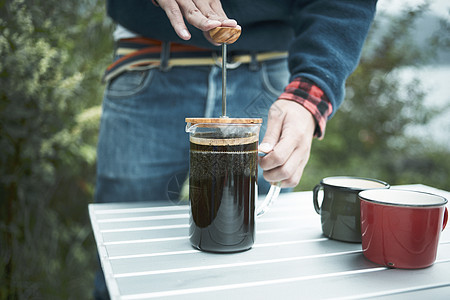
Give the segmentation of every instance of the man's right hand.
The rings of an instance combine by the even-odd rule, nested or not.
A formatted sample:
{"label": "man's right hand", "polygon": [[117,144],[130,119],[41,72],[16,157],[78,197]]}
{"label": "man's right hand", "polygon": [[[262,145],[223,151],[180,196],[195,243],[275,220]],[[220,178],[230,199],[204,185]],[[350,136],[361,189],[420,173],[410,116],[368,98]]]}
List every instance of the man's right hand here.
{"label": "man's right hand", "polygon": [[217,45],[209,36],[208,31],[217,27],[234,27],[238,26],[236,21],[227,17],[222,7],[220,0],[157,0],[158,5],[165,11],[173,28],[179,37],[184,40],[189,40],[191,35],[187,28],[183,18],[184,17],[190,24],[203,31],[205,36],[212,44]]}

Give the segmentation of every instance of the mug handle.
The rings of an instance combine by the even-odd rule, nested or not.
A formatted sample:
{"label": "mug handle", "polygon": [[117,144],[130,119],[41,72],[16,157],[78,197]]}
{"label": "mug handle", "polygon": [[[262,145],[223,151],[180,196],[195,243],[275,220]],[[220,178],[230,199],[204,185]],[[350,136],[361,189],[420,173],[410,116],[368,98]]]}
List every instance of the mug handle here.
{"label": "mug handle", "polygon": [[316,185],[313,190],[313,202],[315,210],[319,216],[321,213],[321,207],[319,206],[318,199],[318,194],[320,190],[322,187],[322,185],[320,183]]}
{"label": "mug handle", "polygon": [[444,230],[447,224],[448,220],[448,210],[446,206],[445,208],[443,222],[442,232]]}
{"label": "mug handle", "polygon": [[267,195],[266,196],[263,202],[257,207],[256,212],[256,216],[259,217],[266,213],[270,205],[277,199],[281,189],[281,182],[277,182],[277,183],[272,184]]}

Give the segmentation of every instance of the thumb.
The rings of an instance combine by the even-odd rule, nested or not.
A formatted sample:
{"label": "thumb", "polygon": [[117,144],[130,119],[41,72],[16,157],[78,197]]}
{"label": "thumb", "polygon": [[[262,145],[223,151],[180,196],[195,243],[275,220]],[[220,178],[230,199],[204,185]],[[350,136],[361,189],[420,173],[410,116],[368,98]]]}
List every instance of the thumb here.
{"label": "thumb", "polygon": [[[269,112],[268,118],[267,127],[264,137],[261,144],[260,143],[259,149],[260,151],[268,153],[269,152],[273,149],[280,139],[282,126],[282,120],[280,120],[279,112],[274,113],[276,114],[275,116],[273,112]],[[273,111],[272,107],[270,111]]]}

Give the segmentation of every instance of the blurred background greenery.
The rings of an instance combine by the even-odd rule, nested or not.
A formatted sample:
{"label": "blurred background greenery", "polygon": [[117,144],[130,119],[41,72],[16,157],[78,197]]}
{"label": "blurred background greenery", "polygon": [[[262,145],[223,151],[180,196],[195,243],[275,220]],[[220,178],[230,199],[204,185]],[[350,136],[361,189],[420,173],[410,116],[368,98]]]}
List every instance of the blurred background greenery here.
{"label": "blurred background greenery", "polygon": [[[359,66],[346,83],[346,99],[336,115],[328,122],[324,141],[314,141],[310,159],[301,182],[297,189],[302,190],[311,190],[323,177],[335,175],[349,175],[376,178],[386,181],[393,185],[415,183],[421,183],[450,191],[449,171],[450,167],[450,89],[448,89],[448,79],[450,75],[450,29],[449,6],[445,18],[440,18],[430,13],[428,4],[424,4],[414,7],[406,8],[394,15],[378,13],[365,44]],[[431,106],[427,97],[437,86],[428,79],[429,73],[424,71],[443,68],[447,77],[445,91],[440,90],[439,96],[432,100]],[[437,128],[428,124],[441,116],[445,117],[447,122],[441,122]],[[411,74],[405,78],[405,71]]]}
{"label": "blurred background greenery", "polygon": [[[92,293],[94,273],[97,266],[95,245],[86,208],[93,200],[95,181],[96,142],[103,89],[101,78],[103,71],[112,58],[112,23],[105,16],[105,1],[2,0],[0,6],[0,299],[90,299]],[[312,154],[302,180],[296,190],[309,190],[324,177],[335,175],[352,175],[382,179],[394,185],[398,184],[421,183],[450,191],[450,151],[448,142],[437,141],[432,133],[422,136],[411,134],[411,126],[427,128],[427,124],[439,114],[448,113],[448,101],[438,102],[433,106],[426,105],[427,88],[420,84],[424,74],[417,70],[406,82],[397,72],[407,67],[419,68],[424,65],[440,65],[449,63],[447,54],[450,46],[449,19],[434,19],[436,27],[418,43],[418,24],[428,13],[427,5],[406,8],[394,15],[383,13],[378,14],[365,46],[359,67],[347,82],[347,97],[342,107],[328,124],[324,141],[314,140]],[[450,131],[445,125],[441,129],[446,137]]]}

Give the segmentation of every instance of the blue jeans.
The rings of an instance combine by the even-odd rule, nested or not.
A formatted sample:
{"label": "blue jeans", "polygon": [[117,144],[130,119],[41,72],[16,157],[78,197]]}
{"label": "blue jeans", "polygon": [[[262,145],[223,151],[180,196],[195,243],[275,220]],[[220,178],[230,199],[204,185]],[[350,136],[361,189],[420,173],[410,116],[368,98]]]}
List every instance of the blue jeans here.
{"label": "blue jeans", "polygon": [[[96,202],[115,202],[165,200],[177,202],[181,186],[187,177],[189,170],[189,137],[185,130],[185,117],[219,117],[222,111],[221,72],[220,66],[208,67],[175,67],[165,72],[157,68],[124,73],[110,82],[105,91],[98,146],[97,178],[95,198]],[[227,69],[227,115],[231,117],[263,117],[263,124],[260,134],[260,141],[264,136],[268,112],[271,105],[283,91],[288,82],[289,74],[285,59],[261,63],[256,70],[244,64],[235,69]],[[271,185],[263,179],[261,169],[258,184],[260,194],[266,193]]]}
{"label": "blue jeans", "polygon": [[[185,117],[219,117],[221,113],[221,68],[214,67],[175,67],[165,73],[156,68],[144,71],[136,71],[123,74],[111,82],[107,87],[104,98],[99,137],[96,192],[96,202],[115,202],[165,200],[176,200],[181,183],[186,179],[189,169],[189,138],[185,130]],[[227,71],[227,115],[233,117],[263,117],[260,139],[264,136],[268,110],[273,102],[280,95],[287,83],[289,74],[285,60],[278,60],[262,64],[258,71],[251,71],[247,65],[242,65],[236,69]],[[260,175],[258,182],[260,195],[267,192],[269,185]]]}

